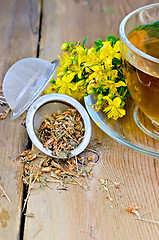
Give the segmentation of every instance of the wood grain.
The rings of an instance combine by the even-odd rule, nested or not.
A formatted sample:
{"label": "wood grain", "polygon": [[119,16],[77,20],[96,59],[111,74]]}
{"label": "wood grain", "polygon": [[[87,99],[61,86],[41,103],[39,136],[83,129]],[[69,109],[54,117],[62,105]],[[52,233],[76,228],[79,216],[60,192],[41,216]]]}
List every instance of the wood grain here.
{"label": "wood grain", "polygon": [[[23,190],[21,179],[22,169],[20,165],[17,165],[16,160],[17,156],[24,150],[25,150],[28,143],[28,137],[26,133],[26,129],[21,124],[21,123],[26,114],[24,114],[16,120],[10,120],[9,116],[5,119],[0,121],[0,183],[12,201],[10,202],[4,197],[0,197],[0,239],[18,239],[21,222],[21,209]],[[39,14],[39,1],[25,1],[7,0],[5,1],[1,1],[0,14],[0,56],[1,60],[0,63],[0,81],[2,84],[5,73],[11,65],[21,58],[27,57],[36,56],[38,40]],[[0,191],[0,196],[2,195],[2,191]]]}
{"label": "wood grain", "polygon": [[[94,167],[94,178],[90,182],[90,191],[85,191],[78,186],[70,186],[69,191],[65,192],[56,191],[56,184],[50,185],[53,189],[44,188],[41,192],[36,185],[29,199],[27,210],[27,214],[33,213],[40,222],[40,227],[38,221],[34,218],[26,218],[25,232],[24,240],[31,240],[36,233],[42,225],[41,231],[36,235],[36,239],[66,240],[87,240],[120,239],[124,240],[131,239],[136,240],[141,239],[148,240],[150,239],[157,240],[159,236],[159,230],[158,225],[144,222],[136,221],[134,215],[126,212],[125,208],[134,202],[138,205],[142,205],[142,212],[150,211],[146,218],[159,221],[159,204],[158,200],[159,192],[159,183],[158,179],[159,169],[159,161],[135,152],[123,146],[116,142],[104,133],[92,122],[93,131],[90,145],[95,141],[101,143],[101,147],[97,148],[100,155],[100,159]],[[89,35],[87,47],[91,46],[94,40],[98,38],[105,39],[107,35],[118,35],[118,30],[120,22],[126,14],[139,7],[148,4],[158,2],[156,1],[118,0],[120,1],[112,0],[87,1],[77,0],[59,1],[44,0],[43,9],[42,27],[40,47],[40,57],[44,58],[51,61],[56,58],[61,52],[60,47],[64,41],[81,41]],[[111,195],[114,200],[112,203],[106,198],[106,194],[99,182],[99,178],[109,178],[115,181],[121,182],[121,189],[111,189]]]}

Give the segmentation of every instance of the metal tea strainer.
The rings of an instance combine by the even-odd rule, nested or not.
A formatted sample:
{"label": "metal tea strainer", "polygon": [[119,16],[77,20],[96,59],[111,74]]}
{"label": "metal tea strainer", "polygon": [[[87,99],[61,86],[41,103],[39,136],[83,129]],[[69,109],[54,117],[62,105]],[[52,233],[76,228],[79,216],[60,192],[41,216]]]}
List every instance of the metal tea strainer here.
{"label": "metal tea strainer", "polygon": [[50,115],[54,112],[66,110],[72,106],[74,108],[78,110],[82,117],[84,123],[85,129],[85,133],[81,143],[73,150],[71,152],[69,156],[72,157],[82,152],[87,146],[90,140],[91,136],[91,124],[90,119],[88,114],[82,105],[76,100],[66,95],[57,93],[53,94],[47,94],[38,98],[40,94],[44,89],[52,77],[56,70],[59,61],[55,60],[51,63],[43,59],[35,58],[26,58],[17,62],[9,69],[4,78],[3,85],[3,92],[5,99],[12,111],[11,115],[11,119],[14,119],[21,115],[24,111],[28,109],[28,112],[26,118],[26,126],[29,137],[37,148],[46,154],[53,157],[58,157],[52,155],[52,151],[45,148],[44,147],[38,138],[37,133],[37,129],[39,129],[41,123],[45,118],[46,114],[50,114]]}
{"label": "metal tea strainer", "polygon": [[25,58],[21,60],[20,60],[13,65],[7,72],[4,78],[3,85],[3,93],[6,100],[8,104],[12,111],[11,115],[11,119],[14,119],[21,115],[32,103],[40,94],[44,89],[53,76],[59,62],[58,60],[55,60],[51,63],[46,60],[38,58]]}

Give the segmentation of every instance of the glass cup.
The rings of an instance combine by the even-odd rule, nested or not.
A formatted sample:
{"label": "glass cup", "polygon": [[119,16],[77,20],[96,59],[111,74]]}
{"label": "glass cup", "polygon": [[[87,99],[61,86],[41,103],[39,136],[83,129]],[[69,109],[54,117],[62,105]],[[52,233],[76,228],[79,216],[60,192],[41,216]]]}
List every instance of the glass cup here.
{"label": "glass cup", "polygon": [[[151,136],[159,139],[159,3],[141,7],[140,8],[128,14],[122,21],[119,28],[121,53],[123,57],[123,72],[130,92],[132,97],[137,105],[134,111],[134,117],[135,121],[140,128],[146,133]],[[151,127],[147,128],[148,127],[144,125],[144,121],[141,121],[141,114],[144,114],[146,118],[150,119],[151,123]],[[136,28],[139,31],[135,31]],[[155,131],[153,130],[155,125]]]}

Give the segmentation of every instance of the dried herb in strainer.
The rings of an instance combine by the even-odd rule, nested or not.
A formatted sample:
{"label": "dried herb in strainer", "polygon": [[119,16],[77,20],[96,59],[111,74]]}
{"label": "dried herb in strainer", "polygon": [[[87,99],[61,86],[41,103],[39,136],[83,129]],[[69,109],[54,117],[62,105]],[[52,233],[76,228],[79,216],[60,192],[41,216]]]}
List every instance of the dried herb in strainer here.
{"label": "dried herb in strainer", "polygon": [[59,158],[64,158],[68,156],[73,149],[77,148],[77,147],[81,142],[84,136],[85,131],[84,124],[82,118],[80,114],[76,109],[72,108],[69,109],[60,113],[61,112],[56,112],[51,115],[52,116],[47,116],[41,124],[40,127],[37,132],[39,140],[40,140],[45,148],[51,150],[53,155],[58,157]]}

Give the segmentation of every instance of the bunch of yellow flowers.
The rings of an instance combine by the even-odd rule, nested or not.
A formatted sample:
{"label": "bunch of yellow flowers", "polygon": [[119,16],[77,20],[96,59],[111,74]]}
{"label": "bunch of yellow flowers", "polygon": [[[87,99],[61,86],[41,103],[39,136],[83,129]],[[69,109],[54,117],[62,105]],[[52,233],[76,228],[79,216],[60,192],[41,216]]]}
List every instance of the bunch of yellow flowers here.
{"label": "bunch of yellow flowers", "polygon": [[93,94],[96,100],[95,105],[91,107],[93,107],[95,111],[101,110],[106,113],[108,117],[116,120],[120,117],[123,117],[126,113],[124,108],[126,95],[128,91],[124,78],[122,71],[121,64],[121,57],[119,45],[119,40],[112,36],[108,36],[106,41],[104,43],[101,39],[95,40],[95,45],[89,49],[85,48],[85,43],[87,38],[84,40],[82,46],[79,41],[78,43],[71,43],[65,42],[61,47],[63,51],[62,57],[59,56],[61,66],[57,68],[57,80],[51,79],[51,86],[45,90],[45,93],[53,93],[55,92],[65,94],[73,97],[80,101],[83,97],[89,94]]}

